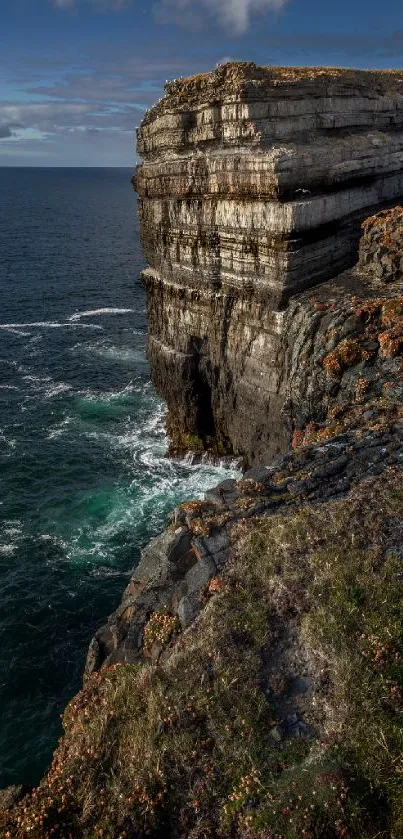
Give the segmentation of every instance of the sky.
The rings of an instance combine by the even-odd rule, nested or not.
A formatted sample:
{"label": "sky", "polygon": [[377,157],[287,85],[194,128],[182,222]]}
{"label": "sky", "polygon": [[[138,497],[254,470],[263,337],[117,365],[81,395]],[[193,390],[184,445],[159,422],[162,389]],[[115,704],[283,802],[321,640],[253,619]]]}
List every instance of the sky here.
{"label": "sky", "polygon": [[403,0],[229,0],[62,0],[0,0],[0,166],[135,166],[135,128],[140,122],[145,109],[161,98],[166,80],[210,70],[227,60],[244,60],[266,65],[327,65],[366,68],[403,68]]}

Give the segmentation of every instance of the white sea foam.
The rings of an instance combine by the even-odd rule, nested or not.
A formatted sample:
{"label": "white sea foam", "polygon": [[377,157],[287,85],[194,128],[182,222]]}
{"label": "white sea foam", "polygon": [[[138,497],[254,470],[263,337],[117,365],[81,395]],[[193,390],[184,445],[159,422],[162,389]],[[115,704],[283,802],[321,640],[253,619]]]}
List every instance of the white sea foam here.
{"label": "white sea foam", "polygon": [[16,527],[3,527],[3,533],[10,538],[18,536],[20,536],[22,531],[22,527],[20,525],[19,527],[15,526]]}
{"label": "white sea foam", "polygon": [[[75,323],[69,322],[58,322],[38,321],[40,322],[35,322],[4,324],[0,324],[0,329],[8,331],[12,330],[12,331],[30,328],[49,328],[53,329],[60,328],[84,328],[98,330],[103,330],[102,326],[98,324],[90,324],[86,323],[82,324],[79,322]],[[24,333],[20,332],[21,335],[29,336],[31,333]]]}
{"label": "white sea foam", "polygon": [[[164,441],[143,437],[139,427],[138,433],[133,433],[131,441],[133,455],[137,452],[138,456],[133,465],[133,480],[124,486],[113,487],[107,498],[102,523],[91,523],[91,516],[85,510],[82,519],[77,520],[64,548],[66,559],[75,564],[91,567],[91,575],[100,577],[121,574],[113,565],[110,569],[109,563],[114,563],[116,538],[121,538],[123,534],[135,534],[140,521],[146,521],[150,529],[160,530],[162,518],[167,509],[175,507],[179,500],[187,498],[201,498],[208,487],[233,474],[228,469],[215,466],[188,466],[166,459]],[[97,434],[113,445],[122,444],[123,440],[106,434]]]}
{"label": "white sea foam", "polygon": [[71,385],[64,382],[56,382],[49,376],[36,376],[31,374],[27,374],[22,377],[23,381],[30,383],[35,395],[40,394],[46,399],[50,399],[54,397],[70,391],[73,389]]}
{"label": "white sea foam", "polygon": [[17,519],[13,519],[7,520],[7,519],[3,521],[3,532],[7,533],[11,530],[14,532],[21,532],[23,525],[22,521]]}
{"label": "white sea foam", "polygon": [[44,392],[45,398],[49,399],[62,394],[68,392],[72,390],[72,386],[68,384],[63,382],[53,383],[49,389]]}
{"label": "white sea foam", "polygon": [[70,348],[70,351],[74,353],[94,355],[109,360],[131,365],[134,367],[141,365],[143,369],[146,364],[145,346],[140,348],[123,347],[109,346],[103,342],[97,343],[83,343],[79,342]]}
{"label": "white sea foam", "polygon": [[92,577],[100,578],[123,577],[129,577],[131,573],[130,571],[122,571],[112,567],[100,566],[101,567],[94,568],[89,572]]}
{"label": "white sea foam", "polygon": [[23,535],[23,523],[17,519],[13,519],[9,520],[4,520],[1,530],[0,541],[0,555],[5,556],[11,556],[18,547],[18,544]]}
{"label": "white sea foam", "polygon": [[13,554],[16,548],[16,544],[0,544],[0,555],[5,556],[9,556]]}
{"label": "white sea foam", "polygon": [[[136,546],[139,523],[146,522],[149,533],[159,532],[166,509],[173,509],[183,498],[201,498],[208,487],[233,474],[227,461],[219,466],[208,462],[172,461],[166,457],[167,441],[164,422],[166,410],[164,405],[155,394],[150,384],[137,382],[135,378],[122,389],[98,393],[88,390],[75,394],[80,398],[89,402],[105,404],[117,402],[134,393],[141,393],[141,399],[136,401],[136,409],[132,411],[131,400],[127,399],[127,409],[117,424],[99,427],[93,422],[91,412],[81,415],[80,406],[77,402],[77,414],[66,416],[56,425],[48,430],[48,438],[53,439],[63,434],[72,422],[75,431],[97,441],[102,450],[116,452],[113,459],[125,465],[118,483],[96,489],[90,494],[85,493],[74,504],[70,514],[68,530],[60,519],[60,531],[57,535],[59,517],[49,512],[49,526],[42,538],[46,540],[51,538],[52,530],[66,561],[87,569],[91,575],[99,578],[126,574],[119,567],[119,545],[133,539]],[[59,553],[56,558],[50,557],[49,562],[61,562]],[[48,389],[50,384],[48,376],[42,384]]]}
{"label": "white sea foam", "polygon": [[77,392],[77,396],[82,398],[91,402],[98,402],[105,403],[117,401],[123,397],[128,396],[132,394],[141,392],[141,386],[131,381],[123,388],[116,390],[106,391],[99,393],[93,391],[89,389],[82,390]]}
{"label": "white sea foam", "polygon": [[138,348],[136,349],[111,346],[107,346],[99,344],[87,348],[89,352],[91,352],[103,358],[109,359],[114,361],[136,365],[146,363],[145,350]]}
{"label": "white sea foam", "polygon": [[0,384],[0,390],[4,390],[19,391],[20,389],[18,386],[5,384]]}
{"label": "white sea foam", "polygon": [[67,430],[71,424],[73,418],[70,416],[66,416],[61,422],[57,423],[54,427],[50,429],[46,439],[56,439],[62,436]]}
{"label": "white sea foam", "polygon": [[165,425],[164,425],[166,414],[166,409],[165,405],[161,404],[160,406],[156,407],[154,412],[149,418],[143,425],[143,430],[145,433],[149,433],[153,434],[157,433],[165,438]]}
{"label": "white sea foam", "polygon": [[77,312],[70,316],[69,319],[70,322],[75,322],[79,321],[83,318],[104,315],[116,315],[121,314],[132,313],[134,310],[130,308],[121,308],[107,307],[105,308],[96,309],[92,310],[88,310],[81,312]]}
{"label": "white sea foam", "polygon": [[27,373],[22,377],[24,381],[32,381],[33,383],[42,384],[47,383],[52,381],[51,377],[49,376],[36,376],[32,374]]}

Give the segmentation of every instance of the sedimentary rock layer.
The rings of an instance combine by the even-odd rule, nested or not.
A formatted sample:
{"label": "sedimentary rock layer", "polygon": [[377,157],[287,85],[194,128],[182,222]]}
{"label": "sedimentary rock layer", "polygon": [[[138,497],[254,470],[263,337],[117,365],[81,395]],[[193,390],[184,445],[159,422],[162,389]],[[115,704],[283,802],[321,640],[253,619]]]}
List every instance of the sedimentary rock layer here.
{"label": "sedimentary rock layer", "polygon": [[135,176],[144,253],[150,267],[144,274],[149,310],[149,353],[154,383],[168,403],[173,452],[200,445],[244,455],[247,462],[257,462],[283,449],[293,427],[293,418],[280,415],[284,404],[284,369],[279,361],[284,335],[284,311],[290,297],[341,272],[355,263],[362,219],[377,208],[387,206],[403,193],[403,74],[399,72],[369,72],[322,68],[311,69],[259,68],[252,64],[228,64],[209,74],[168,84],[166,97],[146,114],[138,133],[138,150],[144,159]]}
{"label": "sedimentary rock layer", "polygon": [[[394,212],[380,213],[366,222],[360,246],[361,261],[357,266],[307,292],[294,297],[281,315],[282,342],[278,357],[267,360],[267,370],[272,369],[272,387],[282,393],[283,409],[294,419],[293,448],[264,467],[264,440],[256,439],[256,407],[261,404],[262,392],[239,390],[240,407],[239,446],[254,442],[257,466],[246,472],[242,481],[228,480],[206,494],[205,501],[189,501],[173,512],[169,528],[147,546],[125,592],[122,604],[93,640],[88,657],[86,676],[106,664],[141,661],[145,656],[157,660],[161,653],[160,643],[144,653],[144,631],[151,612],[168,613],[185,630],[202,608],[210,581],[222,572],[234,547],[232,537],[239,523],[256,518],[276,515],[307,502],[315,504],[342,497],[363,479],[382,474],[386,469],[400,467],[403,461],[403,284],[394,274],[394,253],[403,251],[402,213],[399,207]],[[176,395],[184,411],[193,402],[203,408],[203,391]],[[241,323],[239,301],[229,320],[243,341],[246,325]],[[180,317],[184,316],[175,297],[170,313],[174,337]],[[379,277],[376,269],[387,252],[389,271]],[[194,360],[191,355],[180,370],[183,382]],[[391,242],[391,248],[373,250],[380,237]],[[254,308],[253,313],[256,330],[265,309]],[[224,317],[217,308],[215,321],[219,325]],[[273,415],[278,417],[281,406],[274,404]],[[174,368],[166,367],[166,375],[174,376]],[[251,369],[249,374],[254,382],[258,374]],[[236,366],[237,353],[229,362]],[[229,429],[235,435],[235,426]]]}

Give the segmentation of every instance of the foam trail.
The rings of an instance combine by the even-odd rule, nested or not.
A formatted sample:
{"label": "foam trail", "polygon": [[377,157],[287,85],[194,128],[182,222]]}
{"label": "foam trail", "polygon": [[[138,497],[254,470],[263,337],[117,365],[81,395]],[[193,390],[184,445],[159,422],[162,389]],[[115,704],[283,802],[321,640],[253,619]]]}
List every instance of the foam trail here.
{"label": "foam trail", "polygon": [[24,381],[29,382],[32,386],[36,388],[36,394],[43,394],[46,398],[50,398],[72,390],[72,385],[62,382],[55,382],[50,376],[39,377],[29,374],[22,377]]}
{"label": "foam trail", "polygon": [[56,439],[64,434],[69,427],[72,421],[72,417],[66,416],[62,421],[52,428],[49,431],[47,435],[47,439],[51,440],[52,439]]}
{"label": "foam trail", "polygon": [[122,389],[100,392],[102,393],[97,393],[91,390],[87,389],[81,391],[77,391],[77,396],[90,402],[108,403],[115,400],[119,401],[123,397],[130,396],[134,393],[141,393],[141,388],[137,385],[136,385],[131,381]]}
{"label": "foam trail", "polygon": [[[27,328],[50,328],[54,329],[59,328],[76,328],[78,327],[90,329],[103,330],[103,326],[96,324],[87,324],[64,322],[56,322],[38,321],[40,322],[35,322],[4,324],[0,324],[0,329],[11,331],[19,330]],[[28,336],[30,333],[24,333]]]}
{"label": "foam trail", "polygon": [[131,364],[145,364],[146,362],[145,350],[140,348],[134,349],[112,346],[99,345],[94,346],[84,347],[85,351],[99,356],[108,360]]}
{"label": "foam trail", "polygon": [[81,312],[77,312],[70,316],[69,319],[70,322],[75,322],[79,321],[83,318],[87,317],[112,314],[114,315],[132,313],[134,310],[130,308],[116,308],[110,307],[108,308],[103,308],[92,310],[88,310]]}

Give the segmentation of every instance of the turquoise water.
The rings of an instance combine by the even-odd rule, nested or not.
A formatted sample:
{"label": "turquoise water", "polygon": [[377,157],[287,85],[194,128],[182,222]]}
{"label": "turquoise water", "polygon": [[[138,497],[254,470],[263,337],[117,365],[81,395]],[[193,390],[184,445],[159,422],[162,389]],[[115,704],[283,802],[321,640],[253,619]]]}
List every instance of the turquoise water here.
{"label": "turquoise water", "polygon": [[167,512],[182,499],[201,496],[206,488],[229,474],[228,468],[169,461],[165,456],[164,407],[151,386],[145,350],[147,325],[144,293],[139,281],[142,259],[129,169],[97,170],[0,169],[0,787],[17,782],[36,782],[45,769],[60,733],[60,712],[79,688],[89,639],[119,601],[129,573],[146,541],[163,528]]}

